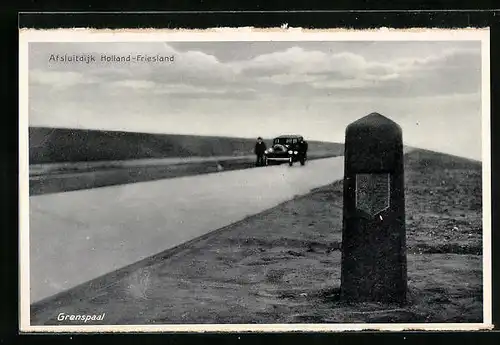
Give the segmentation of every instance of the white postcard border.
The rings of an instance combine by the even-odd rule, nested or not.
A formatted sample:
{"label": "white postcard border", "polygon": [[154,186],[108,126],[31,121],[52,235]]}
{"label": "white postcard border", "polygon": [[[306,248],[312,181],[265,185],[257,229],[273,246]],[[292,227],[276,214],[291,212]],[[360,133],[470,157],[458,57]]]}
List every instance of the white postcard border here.
{"label": "white postcard border", "polygon": [[[346,29],[314,30],[295,28],[258,29],[248,27],[244,28],[220,28],[203,30],[131,29],[110,30],[94,29],[64,29],[46,30],[20,29],[19,62],[19,219],[20,227],[19,231],[20,315],[20,331],[25,332],[194,332],[282,332],[299,331],[326,332],[376,330],[401,331],[408,330],[469,330],[492,329],[491,290],[491,228],[490,97],[490,49],[488,28],[446,29],[408,29],[400,30],[384,28],[369,30],[350,30]],[[483,213],[483,323],[383,324],[224,324],[135,325],[30,326],[29,249],[29,198],[28,89],[28,43],[36,42],[146,42],[169,41],[173,42],[234,41],[454,41],[473,40],[482,41],[482,115]]]}

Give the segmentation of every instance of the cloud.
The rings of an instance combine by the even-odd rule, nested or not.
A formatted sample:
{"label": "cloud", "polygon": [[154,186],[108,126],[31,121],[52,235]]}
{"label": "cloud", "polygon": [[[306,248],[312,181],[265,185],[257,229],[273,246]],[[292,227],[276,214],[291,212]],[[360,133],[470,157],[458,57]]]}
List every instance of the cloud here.
{"label": "cloud", "polygon": [[363,88],[367,89],[368,88],[373,87],[374,83],[367,80],[359,79],[344,79],[340,80],[322,80],[316,81],[311,84],[314,88],[321,90],[355,90]]}
{"label": "cloud", "polygon": [[381,75],[394,73],[391,65],[367,61],[363,56],[349,52],[329,53],[318,51],[305,50],[299,47],[293,47],[281,52],[266,54],[257,57],[251,60],[238,63],[235,64],[236,68],[246,75],[268,75],[281,74],[304,75],[327,75],[346,79],[363,77],[363,75]]}
{"label": "cloud", "polygon": [[[384,94],[400,97],[413,97],[428,94],[439,94],[477,92],[480,88],[480,73],[474,69],[480,66],[480,50],[460,49],[437,49],[432,55],[421,57],[391,57],[389,50],[387,57],[376,59],[366,53],[343,51],[310,49],[294,46],[279,51],[258,55],[252,58],[223,62],[215,56],[195,49],[180,51],[165,43],[150,42],[146,43],[121,43],[107,44],[97,43],[52,45],[45,53],[34,50],[33,63],[38,74],[31,81],[66,88],[74,87],[79,88],[82,84],[99,82],[103,86],[107,85],[139,91],[156,88],[155,94],[177,94],[196,98],[202,93],[206,95],[227,92],[227,96],[249,94],[248,89],[258,90],[265,94],[288,94],[297,97],[309,97],[317,93],[335,91],[346,97],[356,97],[360,95],[371,95],[377,97]],[[136,54],[154,56],[174,56],[174,63],[107,63],[100,60],[101,56],[122,56]],[[74,54],[94,54],[97,60],[94,64],[50,64],[47,57],[51,54]]]}
{"label": "cloud", "polygon": [[299,74],[287,73],[282,73],[280,74],[268,75],[255,77],[255,80],[259,82],[269,83],[273,84],[282,85],[313,83],[318,81],[324,79],[322,76],[316,75]]}
{"label": "cloud", "polygon": [[146,80],[129,79],[125,79],[123,80],[115,81],[108,84],[108,86],[113,88],[118,87],[128,88],[137,90],[140,89],[152,89],[157,85],[153,82]]}
{"label": "cloud", "polygon": [[70,71],[47,71],[39,69],[34,69],[29,72],[29,79],[30,83],[43,85],[47,86],[62,87],[67,87],[82,84],[88,84],[97,83],[98,79],[94,77],[89,77],[82,73]]}
{"label": "cloud", "polygon": [[[116,81],[100,84],[97,91],[101,97],[107,97],[108,101],[112,101],[120,97],[124,99],[130,98],[131,93],[146,100],[154,100],[159,97],[164,97],[170,100],[175,99],[191,99],[196,98],[197,102],[203,99],[234,100],[247,100],[256,98],[257,90],[250,88],[240,88],[232,90],[222,87],[209,87],[185,84],[180,83],[176,84],[156,82],[148,80],[125,79]],[[85,93],[89,90],[81,90]],[[126,100],[121,102],[125,105]]]}
{"label": "cloud", "polygon": [[[308,51],[298,47],[294,47],[283,51],[262,55],[248,61],[237,62],[235,65],[240,72],[250,79],[254,76],[258,80],[283,86],[301,83],[317,89],[342,89],[348,93],[350,89],[357,93],[361,87],[366,89],[362,92],[372,92],[375,96],[386,91],[390,93],[407,90],[412,91],[416,97],[422,92],[439,93],[462,92],[466,91],[475,92],[479,89],[479,79],[480,75],[474,66],[480,66],[480,50],[460,49],[437,51],[433,55],[422,58],[409,58],[387,59],[383,61],[375,61],[360,55],[348,52],[340,52],[330,53],[319,51]],[[447,80],[454,81],[447,84]]]}
{"label": "cloud", "polygon": [[[156,83],[153,92],[156,94],[211,94],[219,94],[224,95],[231,91],[224,88],[220,88],[199,86],[183,84],[168,84],[164,83],[162,84]],[[255,89],[249,88],[244,88],[236,90],[241,92],[245,92],[252,93],[257,91]]]}
{"label": "cloud", "polygon": [[[60,43],[56,44],[40,43],[30,46],[30,66],[34,69],[49,71],[82,73],[86,78],[98,77],[104,82],[111,82],[126,79],[150,80],[156,82],[171,82],[176,83],[180,81],[196,83],[200,83],[221,80],[233,76],[232,69],[219,61],[214,56],[198,51],[179,52],[167,44],[159,42],[149,42],[147,43],[115,43],[111,44],[101,43]],[[95,57],[95,63],[71,63],[51,62],[49,58],[53,55],[67,56],[76,55],[87,55]],[[150,57],[167,57],[174,56],[174,61],[158,62],[134,61],[126,62],[110,61],[101,58],[136,57],[140,55]],[[54,78],[53,83],[58,84],[58,80]]]}

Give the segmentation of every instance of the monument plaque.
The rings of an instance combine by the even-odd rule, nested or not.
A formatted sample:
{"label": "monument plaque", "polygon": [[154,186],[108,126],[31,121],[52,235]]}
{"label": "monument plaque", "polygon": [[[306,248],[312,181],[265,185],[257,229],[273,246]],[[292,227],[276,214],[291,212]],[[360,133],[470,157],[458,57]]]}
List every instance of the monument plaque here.
{"label": "monument plaque", "polygon": [[349,125],[346,130],[342,244],[341,297],[343,301],[354,302],[370,301],[377,302],[405,302],[407,289],[404,184],[402,130],[398,124],[377,113],[372,113]]}
{"label": "monument plaque", "polygon": [[356,192],[356,208],[359,210],[364,211],[367,215],[371,217],[387,209],[390,204],[390,174],[356,174],[356,184],[355,188]]}

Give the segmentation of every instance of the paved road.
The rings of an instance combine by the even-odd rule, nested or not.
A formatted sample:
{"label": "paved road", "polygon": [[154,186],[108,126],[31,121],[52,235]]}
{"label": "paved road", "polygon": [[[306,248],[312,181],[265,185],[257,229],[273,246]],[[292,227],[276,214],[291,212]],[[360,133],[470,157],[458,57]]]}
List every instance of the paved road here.
{"label": "paved road", "polygon": [[343,177],[343,156],[311,161],[305,166],[295,165],[291,167],[284,165],[177,178],[94,189],[35,196],[30,197],[30,272],[31,301],[35,302],[94,278],[160,252],[251,215],[272,207],[297,195],[306,194],[313,188],[328,184]]}

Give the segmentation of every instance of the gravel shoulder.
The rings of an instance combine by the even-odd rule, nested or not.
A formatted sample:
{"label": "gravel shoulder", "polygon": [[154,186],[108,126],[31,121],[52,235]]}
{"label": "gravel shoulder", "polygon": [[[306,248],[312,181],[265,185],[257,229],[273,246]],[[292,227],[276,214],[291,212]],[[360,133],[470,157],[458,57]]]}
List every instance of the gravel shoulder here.
{"label": "gravel shoulder", "polygon": [[250,324],[289,323],[470,322],[482,322],[482,230],[481,163],[425,150],[415,150],[405,155],[405,164],[409,302],[404,306],[363,303],[350,305],[339,302],[342,213],[342,180],[317,189],[309,194],[295,199],[161,254],[100,278],[32,306],[31,325],[81,324],[81,321],[57,321],[57,314],[105,314],[105,319],[91,324],[164,324],[243,323]]}

